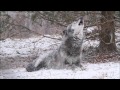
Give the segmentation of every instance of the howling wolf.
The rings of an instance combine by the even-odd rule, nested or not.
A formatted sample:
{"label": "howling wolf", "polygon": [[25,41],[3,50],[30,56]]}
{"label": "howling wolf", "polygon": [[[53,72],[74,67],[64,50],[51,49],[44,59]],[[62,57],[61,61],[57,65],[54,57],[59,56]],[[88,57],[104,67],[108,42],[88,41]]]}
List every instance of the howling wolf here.
{"label": "howling wolf", "polygon": [[54,51],[53,51],[47,55],[43,57],[41,57],[35,60],[26,67],[26,70],[29,72],[36,71],[43,68],[50,68],[59,69],[66,68],[66,66],[71,66],[69,67],[76,66],[82,67],[81,63],[80,62],[82,55],[82,50],[83,36],[84,22],[83,18],[81,18],[77,21],[75,21],[69,25],[68,25],[67,29],[63,31],[63,36],[61,45]]}

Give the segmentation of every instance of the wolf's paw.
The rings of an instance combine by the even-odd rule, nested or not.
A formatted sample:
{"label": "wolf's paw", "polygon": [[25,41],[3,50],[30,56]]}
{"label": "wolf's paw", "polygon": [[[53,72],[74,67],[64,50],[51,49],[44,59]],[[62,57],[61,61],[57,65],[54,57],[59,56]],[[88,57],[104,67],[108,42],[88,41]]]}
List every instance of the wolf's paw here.
{"label": "wolf's paw", "polygon": [[80,64],[79,66],[81,70],[86,70],[85,66],[84,68],[83,65]]}
{"label": "wolf's paw", "polygon": [[28,66],[26,68],[27,71],[30,72],[37,70],[36,69],[33,64],[28,64]]}
{"label": "wolf's paw", "polygon": [[84,70],[86,70],[86,68],[82,66],[82,67],[79,68],[83,71]]}

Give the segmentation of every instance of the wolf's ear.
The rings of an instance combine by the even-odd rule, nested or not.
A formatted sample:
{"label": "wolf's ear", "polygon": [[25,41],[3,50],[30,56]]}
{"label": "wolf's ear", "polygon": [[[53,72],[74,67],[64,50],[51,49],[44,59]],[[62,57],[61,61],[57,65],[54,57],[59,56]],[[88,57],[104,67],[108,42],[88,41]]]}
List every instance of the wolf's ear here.
{"label": "wolf's ear", "polygon": [[67,30],[63,30],[63,35],[67,35]]}

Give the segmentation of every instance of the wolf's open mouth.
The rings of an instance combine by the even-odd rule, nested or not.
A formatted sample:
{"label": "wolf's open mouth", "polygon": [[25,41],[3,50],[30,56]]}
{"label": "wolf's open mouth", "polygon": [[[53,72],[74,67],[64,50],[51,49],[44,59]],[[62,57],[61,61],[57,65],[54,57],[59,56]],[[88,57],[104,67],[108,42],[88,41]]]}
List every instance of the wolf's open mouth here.
{"label": "wolf's open mouth", "polygon": [[79,25],[83,24],[83,17],[81,17],[80,20]]}
{"label": "wolf's open mouth", "polygon": [[83,23],[82,19],[79,24],[79,25],[83,24]]}

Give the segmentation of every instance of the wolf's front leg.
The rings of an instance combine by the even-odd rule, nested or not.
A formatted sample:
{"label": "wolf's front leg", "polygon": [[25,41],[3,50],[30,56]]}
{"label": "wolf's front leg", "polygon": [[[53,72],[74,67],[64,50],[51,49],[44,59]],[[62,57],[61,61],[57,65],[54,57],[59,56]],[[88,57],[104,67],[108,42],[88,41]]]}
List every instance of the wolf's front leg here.
{"label": "wolf's front leg", "polygon": [[32,62],[33,63],[28,64],[28,66],[26,68],[27,71],[30,72],[36,71],[46,66],[46,64],[44,60],[45,59],[38,58],[37,59]]}
{"label": "wolf's front leg", "polygon": [[82,64],[81,63],[81,62],[79,58],[75,64],[76,66],[80,67],[81,70],[85,70],[85,66],[84,68]]}
{"label": "wolf's front leg", "polygon": [[42,68],[46,67],[46,65],[45,61],[43,61],[39,63],[38,66],[35,67],[35,64],[33,63],[28,64],[27,68],[25,69],[29,72],[31,72],[36,71]]}
{"label": "wolf's front leg", "polygon": [[26,68],[27,71],[30,72],[36,71],[36,67],[35,67],[33,62],[29,64],[28,64]]}
{"label": "wolf's front leg", "polygon": [[79,68],[80,66],[81,70],[86,70],[86,69],[80,62],[79,64]]}

